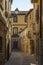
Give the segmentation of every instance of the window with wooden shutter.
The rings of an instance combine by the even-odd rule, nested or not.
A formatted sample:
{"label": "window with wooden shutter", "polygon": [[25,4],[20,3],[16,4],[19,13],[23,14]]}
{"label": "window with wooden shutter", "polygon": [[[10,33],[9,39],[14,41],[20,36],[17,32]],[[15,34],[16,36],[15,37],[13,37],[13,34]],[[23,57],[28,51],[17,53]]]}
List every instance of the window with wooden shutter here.
{"label": "window with wooden shutter", "polygon": [[39,5],[36,11],[36,20],[38,24],[39,18]]}

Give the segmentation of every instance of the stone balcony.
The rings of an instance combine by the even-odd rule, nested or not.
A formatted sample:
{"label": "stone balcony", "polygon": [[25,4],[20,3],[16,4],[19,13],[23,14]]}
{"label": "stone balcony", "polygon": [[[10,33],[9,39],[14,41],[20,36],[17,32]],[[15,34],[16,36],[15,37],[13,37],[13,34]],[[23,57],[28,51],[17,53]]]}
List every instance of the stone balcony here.
{"label": "stone balcony", "polygon": [[37,3],[39,1],[37,0],[31,0],[31,3]]}
{"label": "stone balcony", "polygon": [[12,34],[12,37],[16,37],[16,38],[20,36],[18,34],[14,34],[13,36]]}

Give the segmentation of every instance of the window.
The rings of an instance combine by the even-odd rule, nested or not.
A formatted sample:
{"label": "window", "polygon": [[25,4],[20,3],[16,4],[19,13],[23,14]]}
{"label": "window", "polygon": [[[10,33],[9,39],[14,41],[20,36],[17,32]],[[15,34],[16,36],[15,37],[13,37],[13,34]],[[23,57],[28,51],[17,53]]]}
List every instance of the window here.
{"label": "window", "polygon": [[28,30],[27,37],[30,38],[31,38],[30,30],[29,32]]}
{"label": "window", "polygon": [[17,16],[14,16],[14,22],[17,22]]}
{"label": "window", "polygon": [[30,40],[30,42],[31,54],[34,54],[35,50],[34,49],[34,40]]}
{"label": "window", "polygon": [[35,28],[35,23],[32,23],[33,26],[32,27],[34,32]]}
{"label": "window", "polygon": [[25,18],[25,22],[28,22],[28,17],[26,16]]}
{"label": "window", "polygon": [[36,20],[38,24],[39,16],[39,5],[36,11]]}
{"label": "window", "polygon": [[34,7],[35,9],[35,5],[34,3]]}
{"label": "window", "polygon": [[39,18],[39,12],[37,8],[36,13],[36,20],[40,19]]}
{"label": "window", "polygon": [[0,37],[0,52],[2,52],[2,37]]}
{"label": "window", "polygon": [[18,28],[16,27],[14,28],[13,29],[13,34],[18,34]]}
{"label": "window", "polygon": [[31,23],[30,25],[33,31],[35,31],[35,23]]}

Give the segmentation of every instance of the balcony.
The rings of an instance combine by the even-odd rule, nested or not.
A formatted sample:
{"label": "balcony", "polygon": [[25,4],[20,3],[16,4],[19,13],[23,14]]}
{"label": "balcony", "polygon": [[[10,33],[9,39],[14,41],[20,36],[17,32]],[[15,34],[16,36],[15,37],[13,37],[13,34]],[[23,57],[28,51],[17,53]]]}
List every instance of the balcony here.
{"label": "balcony", "polygon": [[19,37],[19,35],[18,34],[14,34],[14,35],[11,36],[13,37]]}
{"label": "balcony", "polygon": [[31,0],[32,3],[37,3],[39,1],[37,0]]}

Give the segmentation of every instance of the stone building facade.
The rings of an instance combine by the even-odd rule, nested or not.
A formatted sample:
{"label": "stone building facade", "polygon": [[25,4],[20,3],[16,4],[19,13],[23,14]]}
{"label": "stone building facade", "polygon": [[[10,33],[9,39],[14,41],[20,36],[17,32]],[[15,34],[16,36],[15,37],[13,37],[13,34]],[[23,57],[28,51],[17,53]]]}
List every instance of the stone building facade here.
{"label": "stone building facade", "polygon": [[[30,46],[31,38],[33,38],[32,34],[33,32],[31,25],[33,20],[32,18],[33,10],[32,8],[29,12],[28,10],[28,12],[25,17],[26,17],[27,21],[27,25],[28,24],[26,29],[22,32],[20,33],[22,34],[20,34],[22,38],[20,39],[22,40],[21,43],[22,49],[25,53],[30,54],[32,53],[31,44]],[[32,45],[33,45],[33,44],[32,43]]]}
{"label": "stone building facade", "polygon": [[[11,16],[10,18],[13,29],[12,34],[12,47],[14,50],[13,45],[15,47],[20,47],[18,48],[25,53],[29,54],[34,55],[35,59],[38,57],[38,41],[39,37],[40,25],[39,27],[40,22],[38,21],[36,21],[36,12],[37,8],[35,3],[35,9],[30,9],[30,11],[26,12],[27,11],[22,12],[24,11],[20,11],[17,9],[14,11],[12,11]],[[13,40],[19,40],[17,41],[19,42],[16,41],[16,42]],[[18,44],[18,46],[17,46],[17,42]],[[33,50],[34,50],[34,51],[33,52]]]}
{"label": "stone building facade", "polygon": [[[40,52],[39,54],[40,48],[40,35],[41,37],[40,30],[41,32],[40,26],[41,28],[40,17],[41,17],[40,14],[41,10],[40,7],[41,9],[40,4],[40,0],[31,0],[32,4],[33,2],[34,8],[34,20],[36,23],[36,28],[37,32],[36,37],[36,44],[37,42],[36,47],[37,50],[35,50],[35,57],[38,58],[40,57]],[[37,60],[38,60],[38,59],[37,58]]]}
{"label": "stone building facade", "polygon": [[[22,43],[21,44],[23,44],[22,48],[23,47],[23,51],[25,51],[27,53],[32,55],[34,55],[35,59],[38,60],[38,56],[39,56],[38,54],[39,54],[38,52],[39,52],[39,37],[40,37],[40,20],[39,20],[40,15],[39,15],[39,9],[37,9],[38,6],[36,4],[34,4],[34,9],[32,9],[26,14],[27,22],[28,23],[28,27],[24,30],[24,32],[21,32],[21,36],[22,36]],[[37,18],[36,18],[37,17]],[[37,20],[36,19],[37,19]],[[23,40],[24,39],[24,40]],[[24,47],[23,46],[24,46]],[[26,51],[27,51],[27,52]]]}
{"label": "stone building facade", "polygon": [[20,33],[24,31],[27,27],[27,22],[25,20],[25,15],[26,15],[28,11],[19,11],[18,9],[14,9],[16,10],[11,12],[11,17],[10,18],[13,30],[12,31],[12,46],[13,50],[14,48],[18,49],[16,48],[22,49],[19,47],[21,47],[20,43],[21,45],[20,40]]}
{"label": "stone building facade", "polygon": [[3,60],[1,61],[6,60],[7,60],[9,56],[9,47],[8,40],[9,38],[8,39],[9,36],[7,32],[9,31],[9,23],[8,16],[11,14],[10,9],[12,1],[10,0],[0,0],[0,61]]}
{"label": "stone building facade", "polygon": [[38,59],[39,65],[43,65],[43,0],[31,0],[31,2],[37,6],[38,6],[39,10],[39,15],[40,27],[40,31],[39,44],[39,48],[38,46],[39,50],[39,55],[38,53],[39,58]]}

